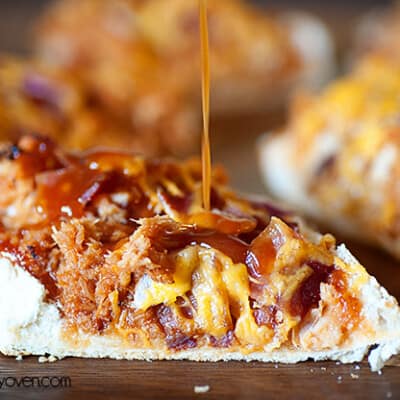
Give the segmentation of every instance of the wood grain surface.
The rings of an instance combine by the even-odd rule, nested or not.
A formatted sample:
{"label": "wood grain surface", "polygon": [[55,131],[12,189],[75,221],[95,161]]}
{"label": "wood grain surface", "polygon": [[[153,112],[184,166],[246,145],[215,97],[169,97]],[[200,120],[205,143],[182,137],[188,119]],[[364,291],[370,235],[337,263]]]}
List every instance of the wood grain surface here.
{"label": "wood grain surface", "polygon": [[[146,362],[103,360],[65,359],[54,363],[38,363],[38,357],[29,357],[21,361],[0,356],[0,399],[131,399],[250,399],[400,399],[400,357],[392,359],[381,375],[371,372],[366,362],[353,365],[339,365],[334,362],[309,362],[293,365],[230,362],[226,363],[160,362]],[[269,131],[283,122],[284,114],[280,112],[266,115],[250,116],[239,116],[229,120],[219,120],[212,123],[212,145],[214,161],[223,163],[230,173],[233,186],[240,190],[260,193],[264,192],[257,168],[255,151],[260,133]],[[43,0],[29,2],[0,0],[0,50],[13,50],[24,51],[27,47],[27,27]],[[373,275],[400,301],[400,264],[383,252],[361,244],[346,241],[348,246]],[[66,377],[70,378],[71,386],[64,388],[39,388],[17,387],[13,379],[7,380],[11,387],[6,387],[6,378],[42,377]],[[344,19],[336,19],[339,11],[331,15],[334,26],[347,26]],[[201,394],[194,391],[195,386],[209,385],[209,392]],[[341,38],[346,37],[346,31],[340,28],[338,32]]]}
{"label": "wood grain surface", "polygon": [[[46,389],[18,388],[0,390],[0,397],[6,399],[94,399],[98,400],[123,398],[130,399],[227,399],[232,400],[247,399],[251,400],[262,399],[290,399],[297,400],[328,399],[355,400],[400,399],[400,364],[385,367],[382,374],[371,373],[366,363],[350,365],[337,365],[332,362],[308,362],[297,365],[278,365],[274,364],[229,362],[225,363],[161,362],[146,362],[103,360],[66,359],[50,364],[38,364],[36,358],[30,358],[20,362],[10,359],[1,359],[1,377],[14,376],[69,376],[71,380],[71,388]],[[194,387],[209,385],[209,392],[201,394],[194,393]]]}

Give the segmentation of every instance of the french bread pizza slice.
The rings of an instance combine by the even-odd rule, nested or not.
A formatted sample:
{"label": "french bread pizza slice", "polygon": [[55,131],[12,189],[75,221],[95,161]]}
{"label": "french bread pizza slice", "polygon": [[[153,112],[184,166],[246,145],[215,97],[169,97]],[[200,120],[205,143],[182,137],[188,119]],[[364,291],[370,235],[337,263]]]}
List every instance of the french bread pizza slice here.
{"label": "french bread pizza slice", "polygon": [[[156,83],[158,89],[188,92],[197,105],[200,73],[198,4],[197,0],[110,0],[106,2],[95,0],[57,0],[44,14],[37,25],[36,53],[38,58],[63,70],[69,70],[85,81],[89,89],[108,107],[124,115],[130,115],[130,109],[137,101],[136,88]],[[327,27],[320,19],[306,13],[281,13],[265,12],[248,2],[240,0],[209,0],[207,4],[210,27],[211,90],[213,94],[213,114],[226,115],[239,112],[257,112],[282,105],[295,86],[301,85],[314,86],[326,81],[331,75],[334,68],[334,47],[331,35]]]}
{"label": "french bread pizza slice", "polygon": [[259,143],[260,166],[269,192],[278,198],[283,199],[291,206],[337,231],[382,247],[400,258],[400,193],[398,184],[400,176],[399,106],[400,76],[400,61],[383,55],[371,54],[362,59],[348,75],[333,82],[318,95],[301,96],[293,103],[288,123],[283,130],[274,134],[267,134]]}
{"label": "french bread pizza slice", "polygon": [[235,193],[227,186],[225,172],[217,166],[213,171],[210,212],[201,208],[201,164],[194,160],[183,162],[151,159],[105,150],[92,150],[81,153],[66,153],[46,138],[25,136],[15,145],[2,145],[0,168],[1,203],[0,266],[0,351],[6,355],[52,355],[56,357],[109,357],[117,359],[187,359],[199,361],[237,360],[294,363],[309,359],[320,360],[360,361],[368,353],[372,369],[379,370],[389,358],[400,351],[400,310],[396,301],[365,270],[343,245],[337,246],[333,236],[316,233],[290,212],[277,207],[267,200]]}

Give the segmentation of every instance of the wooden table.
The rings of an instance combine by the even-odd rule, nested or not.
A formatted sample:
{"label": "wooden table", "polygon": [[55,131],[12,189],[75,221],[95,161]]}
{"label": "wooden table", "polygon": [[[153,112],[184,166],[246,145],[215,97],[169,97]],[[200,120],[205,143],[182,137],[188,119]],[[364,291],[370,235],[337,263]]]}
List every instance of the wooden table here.
{"label": "wooden table", "polygon": [[[53,389],[29,389],[25,388],[0,390],[0,399],[94,399],[98,400],[123,398],[130,399],[209,399],[227,399],[231,400],[246,399],[288,399],[299,400],[326,399],[355,400],[400,399],[400,362],[386,367],[381,375],[371,373],[366,363],[351,365],[337,365],[333,362],[305,363],[298,365],[277,365],[273,364],[232,362],[224,363],[156,362],[67,359],[51,364],[38,364],[36,359],[32,358],[20,362],[10,359],[1,359],[1,376],[69,376],[71,380],[71,388]],[[209,392],[202,394],[193,393],[196,385],[209,385]]]}
{"label": "wooden table", "polygon": [[[52,363],[38,363],[37,357],[30,357],[18,362],[13,358],[0,357],[0,382],[7,377],[23,378],[24,377],[69,376],[72,386],[65,388],[37,389],[18,387],[8,388],[0,387],[0,399],[114,399],[118,398],[175,399],[264,399],[400,399],[400,357],[394,358],[381,375],[371,373],[366,362],[354,365],[338,365],[334,362],[308,362],[296,365],[280,365],[256,363],[241,363],[145,362],[102,360],[67,359]],[[232,185],[240,190],[260,193],[264,191],[257,169],[255,149],[260,132],[269,131],[283,120],[282,112],[271,115],[243,116],[228,120],[213,121],[212,128],[213,154],[214,161],[223,163],[232,174]],[[26,35],[29,19],[37,10],[38,4],[43,4],[45,0],[26,2],[30,7],[21,8],[22,1],[2,1],[0,5],[0,50],[16,49],[23,52],[27,47]],[[346,241],[349,247],[373,275],[400,301],[400,267],[398,262],[380,251],[363,245]],[[195,385],[209,385],[209,392],[202,394],[194,393]],[[339,38],[346,38],[346,32],[339,28]],[[335,23],[346,26],[345,21],[339,20]]]}

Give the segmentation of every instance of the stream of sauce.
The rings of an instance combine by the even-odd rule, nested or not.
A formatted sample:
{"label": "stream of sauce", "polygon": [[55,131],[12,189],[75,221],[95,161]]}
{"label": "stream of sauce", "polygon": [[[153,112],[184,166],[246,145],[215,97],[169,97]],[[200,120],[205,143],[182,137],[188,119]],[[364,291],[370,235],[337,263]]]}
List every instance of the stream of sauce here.
{"label": "stream of sauce", "polygon": [[207,0],[199,0],[200,37],[201,41],[201,60],[202,82],[202,101],[203,123],[202,148],[202,188],[203,206],[206,211],[210,211],[211,172],[211,158],[209,132],[209,120],[210,98],[210,72],[209,49],[208,27],[207,14]]}

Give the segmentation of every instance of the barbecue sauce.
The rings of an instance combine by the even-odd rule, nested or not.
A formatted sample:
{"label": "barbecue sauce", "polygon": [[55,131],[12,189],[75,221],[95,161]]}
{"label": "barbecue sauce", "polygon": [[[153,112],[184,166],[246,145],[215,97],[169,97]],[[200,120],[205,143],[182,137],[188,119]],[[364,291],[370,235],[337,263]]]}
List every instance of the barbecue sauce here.
{"label": "barbecue sauce", "polygon": [[211,157],[209,133],[210,86],[210,72],[209,49],[208,27],[207,14],[207,0],[199,0],[200,37],[201,41],[201,60],[202,82],[202,101],[203,123],[202,148],[202,186],[203,206],[206,211],[210,210],[211,175]]}

